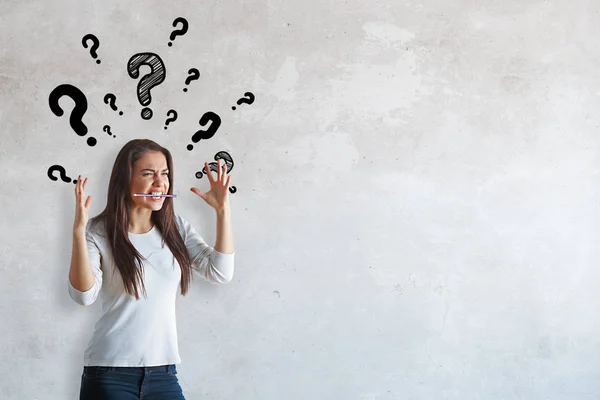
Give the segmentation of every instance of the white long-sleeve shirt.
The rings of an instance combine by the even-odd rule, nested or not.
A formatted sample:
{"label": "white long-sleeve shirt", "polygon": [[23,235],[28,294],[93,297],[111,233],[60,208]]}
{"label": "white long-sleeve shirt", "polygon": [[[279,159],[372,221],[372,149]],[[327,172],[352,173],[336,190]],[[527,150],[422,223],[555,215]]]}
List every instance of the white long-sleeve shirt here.
{"label": "white long-sleeve shirt", "polygon": [[[114,262],[104,228],[98,224],[99,228],[91,230],[91,220],[86,227],[86,240],[95,282],[89,290],[82,292],[74,288],[67,278],[70,297],[80,305],[87,306],[93,303],[98,297],[101,301],[101,315],[96,324],[91,338],[84,354],[84,366],[153,366],[180,363],[177,337],[175,300],[180,288],[181,272],[179,264],[166,244],[161,248],[162,235],[155,225],[149,232],[141,234],[128,233],[129,239],[143,257],[143,276],[147,297],[139,286],[140,300],[126,293],[120,273]],[[228,254],[218,252],[208,245],[185,219],[176,214],[176,222],[191,260],[194,273],[213,283],[227,283],[232,279],[234,268],[234,253]]]}

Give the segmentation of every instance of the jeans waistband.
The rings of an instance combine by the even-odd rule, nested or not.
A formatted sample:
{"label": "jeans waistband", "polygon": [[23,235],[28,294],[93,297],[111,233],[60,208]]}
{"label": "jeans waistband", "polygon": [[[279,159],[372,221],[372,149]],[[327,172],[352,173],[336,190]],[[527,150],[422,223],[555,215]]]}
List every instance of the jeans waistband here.
{"label": "jeans waistband", "polygon": [[174,364],[166,364],[168,365],[152,366],[128,367],[103,366],[84,366],[84,370],[88,370],[100,367],[109,368],[113,371],[136,371],[147,372],[151,371],[162,372],[169,372],[170,368],[174,367]]}

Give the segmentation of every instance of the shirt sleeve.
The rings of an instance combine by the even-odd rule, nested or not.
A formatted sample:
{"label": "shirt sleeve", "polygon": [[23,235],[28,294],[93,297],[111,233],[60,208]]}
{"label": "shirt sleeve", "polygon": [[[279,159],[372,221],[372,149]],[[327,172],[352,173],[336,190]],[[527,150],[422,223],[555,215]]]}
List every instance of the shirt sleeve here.
{"label": "shirt sleeve", "polygon": [[100,249],[90,228],[90,222],[89,220],[86,229],[86,240],[89,258],[94,276],[94,283],[92,287],[86,291],[82,292],[74,288],[69,279],[67,277],[68,285],[68,290],[71,297],[75,302],[83,306],[88,306],[94,303],[98,296],[102,285],[101,257]]}
{"label": "shirt sleeve", "polygon": [[228,283],[232,280],[234,271],[234,253],[221,253],[205,243],[203,239],[191,225],[190,223],[180,216],[176,215],[177,222],[190,258],[192,263],[192,269],[203,278],[211,283],[220,284]]}

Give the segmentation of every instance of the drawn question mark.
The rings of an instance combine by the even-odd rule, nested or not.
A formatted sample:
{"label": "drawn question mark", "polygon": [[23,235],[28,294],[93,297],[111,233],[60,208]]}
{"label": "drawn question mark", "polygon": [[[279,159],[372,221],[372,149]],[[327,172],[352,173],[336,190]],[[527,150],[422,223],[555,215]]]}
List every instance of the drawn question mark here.
{"label": "drawn question mark", "polygon": [[[195,68],[191,68],[188,72],[189,76],[188,77],[185,81],[185,84],[188,85],[192,82],[191,81],[199,79],[200,75],[199,71]],[[188,92],[186,91],[189,89],[185,88],[183,90],[184,92]]]}
{"label": "drawn question mark", "polygon": [[[245,103],[250,105],[254,102],[255,98],[254,94],[250,92],[246,92],[244,96],[237,101],[237,105],[240,105]],[[232,110],[236,110],[236,106],[232,106]]]}
{"label": "drawn question mark", "polygon": [[[47,173],[49,178],[53,181],[58,181],[58,179],[54,174],[55,171],[59,171],[60,177],[63,182],[69,183],[72,179],[66,175],[66,171],[65,168],[60,165],[53,165],[48,169]],[[76,179],[71,181],[75,184],[77,181]]]}
{"label": "drawn question mark", "polygon": [[[170,35],[170,40],[173,41],[175,40],[176,36],[182,36],[187,32],[188,28],[188,23],[186,19],[182,17],[177,17],[173,22],[172,27],[176,27],[178,23],[182,23],[182,28],[178,30],[174,30]],[[170,47],[172,46],[172,42],[169,42],[168,45]]]}
{"label": "drawn question mark", "polygon": [[[52,91],[49,96],[49,107],[55,115],[59,117],[63,116],[64,112],[59,103],[59,99],[65,96],[69,97],[75,102],[75,106],[71,112],[69,121],[70,125],[77,135],[84,136],[88,133],[88,128],[82,121],[83,116],[87,110],[88,105],[86,96],[75,86],[68,84],[61,84]],[[90,146],[96,146],[97,140],[93,137],[89,137],[86,143]]]}
{"label": "drawn question mark", "polygon": [[[224,151],[218,151],[213,158],[217,161],[220,159],[224,160],[225,164],[227,168],[227,174],[233,169],[234,163],[232,158],[228,152]],[[209,170],[214,172],[218,172],[218,162],[212,162],[208,164]],[[202,172],[198,171],[195,175],[197,179],[201,179],[203,177],[203,173],[207,174],[206,167],[203,167]],[[237,190],[235,186],[231,186],[229,189],[230,193],[235,193]]]}
{"label": "drawn question mark", "polygon": [[111,134],[113,133],[110,131],[110,127],[109,125],[105,125],[103,128],[103,131],[108,133],[108,134],[114,136],[112,137],[116,137],[116,136]]}
{"label": "drawn question mark", "polygon": [[99,41],[97,37],[95,35],[91,34],[86,34],[82,39],[82,43],[83,47],[87,49],[88,47],[88,43],[86,43],[90,40],[92,41],[92,45],[90,51],[90,55],[95,59],[97,64],[101,64],[101,60],[96,58],[98,57],[98,56],[96,52],[99,46]]}
{"label": "drawn question mark", "polygon": [[170,122],[173,122],[177,120],[177,116],[178,116],[177,112],[174,110],[172,109],[167,112],[167,116],[169,116],[172,114],[173,114],[171,117],[166,120],[164,129],[166,130]]}
{"label": "drawn question mark", "polygon": [[[151,68],[151,73],[144,76],[139,82],[137,92],[138,99],[141,105],[148,106],[151,102],[150,89],[162,83],[165,79],[166,71],[163,61],[159,56],[153,53],[138,53],[131,57],[127,64],[128,72],[131,78],[137,79],[139,76],[139,66],[146,65]],[[152,110],[146,107],[142,109],[141,113],[142,119],[147,120],[151,119],[153,114]]]}
{"label": "drawn question mark", "polygon": [[[206,129],[202,129],[197,131],[192,137],[192,141],[195,143],[202,139],[210,139],[216,132],[221,124],[221,118],[215,113],[211,111],[208,111],[200,118],[199,123],[202,126],[206,125],[209,121],[212,124]],[[188,144],[187,148],[190,152],[193,148],[193,144]]]}
{"label": "drawn question mark", "polygon": [[[110,93],[109,93],[104,96],[104,103],[110,106],[113,111],[117,111],[119,109],[116,107],[115,100],[116,102],[116,97],[114,94]],[[123,115],[123,112],[121,111],[120,110],[119,115]]]}

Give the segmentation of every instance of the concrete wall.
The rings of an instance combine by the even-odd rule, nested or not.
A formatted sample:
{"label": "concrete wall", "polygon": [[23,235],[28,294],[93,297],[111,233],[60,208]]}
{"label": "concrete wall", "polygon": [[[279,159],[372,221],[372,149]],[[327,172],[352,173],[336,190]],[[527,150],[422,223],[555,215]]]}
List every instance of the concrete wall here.
{"label": "concrete wall", "polygon": [[[208,188],[208,181],[195,175],[222,150],[233,158],[231,199],[236,253],[236,275],[230,285],[214,286],[196,279],[188,295],[177,299],[179,343],[183,361],[178,367],[180,382],[188,399],[259,400],[352,399],[599,399],[600,315],[598,311],[600,190],[598,185],[600,132],[600,9],[595,1],[524,0],[322,1],[48,1],[4,0],[0,2],[0,143],[1,217],[0,391],[5,399],[74,399],[78,396],[84,350],[99,312],[99,302],[85,309],[71,301],[67,289],[74,207],[73,183],[48,178],[49,167],[60,164],[72,180],[81,174],[89,177],[88,191],[94,198],[90,216],[104,209],[109,176],[117,151],[131,138],[150,138],[172,150],[176,167],[176,211],[186,217],[210,244],[215,242],[215,214],[189,187]],[[128,59],[141,51],[159,55],[166,69],[165,81],[151,89],[153,118],[142,120],[137,80],[127,74]],[[82,119],[89,132],[80,137],[68,121],[74,102],[60,99],[66,114],[58,118],[49,107],[49,94],[61,84],[75,85],[85,96],[89,105]],[[192,142],[201,117],[211,110],[222,122],[211,138]],[[189,30],[168,44],[176,17],[186,18]],[[96,60],[81,42],[90,32],[99,39]],[[103,102],[107,93],[115,94],[117,112]],[[255,96],[253,104],[235,104],[248,91]],[[178,118],[164,129],[169,109],[177,110]],[[200,79],[185,83],[190,68],[200,71]]]}

